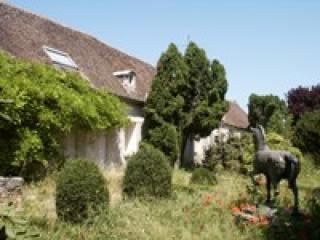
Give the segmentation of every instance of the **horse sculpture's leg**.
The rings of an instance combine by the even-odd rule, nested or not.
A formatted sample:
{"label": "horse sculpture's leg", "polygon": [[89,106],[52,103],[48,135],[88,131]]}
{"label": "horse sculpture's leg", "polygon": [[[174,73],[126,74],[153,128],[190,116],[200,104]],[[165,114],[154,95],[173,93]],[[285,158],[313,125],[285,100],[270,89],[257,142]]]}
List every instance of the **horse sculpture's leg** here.
{"label": "horse sculpture's leg", "polygon": [[292,190],[294,195],[294,213],[298,213],[299,205],[298,192],[297,183],[296,185],[296,180],[293,180],[289,182],[289,186]]}
{"label": "horse sculpture's leg", "polygon": [[271,180],[269,176],[266,176],[267,184],[266,183],[267,193],[267,198],[266,203],[267,205],[271,204]]}
{"label": "horse sculpture's leg", "polygon": [[252,181],[253,185],[253,199],[254,203],[256,201],[257,189],[257,184],[255,180],[255,178],[254,178],[257,173],[253,170],[253,171],[250,172],[249,175]]}

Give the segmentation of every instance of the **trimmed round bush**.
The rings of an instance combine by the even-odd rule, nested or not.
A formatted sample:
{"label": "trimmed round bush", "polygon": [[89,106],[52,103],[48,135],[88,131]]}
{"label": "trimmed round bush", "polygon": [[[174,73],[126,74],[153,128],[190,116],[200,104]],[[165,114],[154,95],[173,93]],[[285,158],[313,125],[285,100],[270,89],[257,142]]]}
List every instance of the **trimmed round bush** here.
{"label": "trimmed round bush", "polygon": [[213,172],[205,168],[196,168],[193,172],[191,178],[191,183],[196,184],[208,185],[212,185],[216,183],[217,183],[216,177],[214,176]]}
{"label": "trimmed round bush", "polygon": [[125,173],[123,181],[123,191],[126,196],[131,197],[143,197],[141,198],[150,197],[156,197],[165,198],[170,196],[172,191],[172,170],[170,166],[169,162],[164,154],[159,150],[148,144],[142,143],[140,147],[139,151],[128,160],[128,164]]}
{"label": "trimmed round bush", "polygon": [[75,222],[81,222],[96,212],[99,208],[107,205],[109,200],[109,196],[105,180],[97,165],[92,161],[82,159],[68,160],[64,166],[58,177],[56,189],[56,209],[58,217],[66,221]]}

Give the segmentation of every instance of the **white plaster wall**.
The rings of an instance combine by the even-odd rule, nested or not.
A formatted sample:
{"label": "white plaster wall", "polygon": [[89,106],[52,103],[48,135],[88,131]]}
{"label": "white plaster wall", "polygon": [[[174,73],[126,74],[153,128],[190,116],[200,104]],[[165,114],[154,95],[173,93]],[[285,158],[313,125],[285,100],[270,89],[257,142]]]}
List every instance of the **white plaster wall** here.
{"label": "white plaster wall", "polygon": [[[128,104],[129,109],[128,113],[128,117],[131,122],[128,127],[124,127],[119,129],[115,129],[96,131],[86,131],[79,129],[73,129],[63,140],[62,147],[62,151],[65,157],[70,158],[74,158],[81,157],[94,160],[103,168],[109,168],[123,166],[126,164],[125,157],[129,156],[137,152],[139,147],[139,144],[141,140],[143,120],[143,110],[141,106]],[[128,136],[126,141],[126,130],[130,129]],[[128,143],[126,148],[126,142]]]}
{"label": "white plaster wall", "polygon": [[218,137],[222,137],[224,141],[226,141],[230,133],[229,129],[227,128],[219,128],[214,130],[213,130],[209,136],[204,138],[200,138],[199,140],[195,140],[194,143],[194,162],[198,164],[201,164],[205,157],[205,153],[209,148],[215,144],[217,136]]}

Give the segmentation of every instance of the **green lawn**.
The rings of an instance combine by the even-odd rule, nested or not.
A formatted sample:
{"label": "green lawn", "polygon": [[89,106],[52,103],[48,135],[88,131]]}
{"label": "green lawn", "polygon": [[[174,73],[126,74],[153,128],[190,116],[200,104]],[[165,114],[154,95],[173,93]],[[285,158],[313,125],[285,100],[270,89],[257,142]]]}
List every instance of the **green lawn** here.
{"label": "green lawn", "polygon": [[[247,193],[246,188],[250,178],[234,173],[224,172],[218,173],[218,185],[209,187],[189,184],[190,173],[180,170],[175,170],[173,179],[174,185],[174,193],[171,199],[167,200],[152,201],[122,200],[121,193],[121,172],[106,173],[111,194],[111,208],[107,211],[103,212],[89,223],[81,225],[73,225],[61,222],[56,219],[54,204],[54,176],[49,177],[40,183],[27,186],[23,192],[22,205],[30,221],[32,226],[36,227],[41,234],[41,239],[59,240],[64,239],[137,239],[145,240],[154,239],[211,239],[219,240],[246,239],[268,239],[266,233],[267,229],[254,226],[237,226],[233,221],[231,209],[235,201],[248,199],[250,202],[250,197]],[[304,209],[306,195],[314,188],[320,186],[320,171],[308,161],[303,163],[303,169],[298,181],[301,191],[301,204]],[[281,184],[280,206],[291,204],[292,194],[287,188],[287,183]]]}

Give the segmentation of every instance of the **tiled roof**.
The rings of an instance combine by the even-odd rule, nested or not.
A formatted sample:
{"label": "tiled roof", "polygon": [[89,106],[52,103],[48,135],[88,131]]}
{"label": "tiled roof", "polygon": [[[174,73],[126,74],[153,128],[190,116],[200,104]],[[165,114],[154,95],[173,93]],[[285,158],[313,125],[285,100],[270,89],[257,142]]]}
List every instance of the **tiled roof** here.
{"label": "tiled roof", "polygon": [[[118,50],[113,48],[91,36],[82,32],[71,29],[48,19],[7,4],[0,2],[0,49],[6,51],[15,56],[33,61],[51,64],[51,61],[43,50],[43,46],[51,47],[62,51],[68,53],[77,65],[79,69],[90,81],[94,87],[102,88],[114,94],[127,99],[142,102],[145,100],[146,94],[149,90],[155,71],[154,67],[136,58],[130,56]],[[122,85],[117,77],[113,76],[113,72],[118,71],[125,70],[130,69],[136,73],[136,86],[135,91],[129,91]]]}
{"label": "tiled roof", "polygon": [[249,125],[249,122],[247,113],[235,102],[230,102],[229,105],[229,109],[225,115],[224,116],[222,120],[223,123],[228,125],[231,126],[242,129],[246,129]]}

